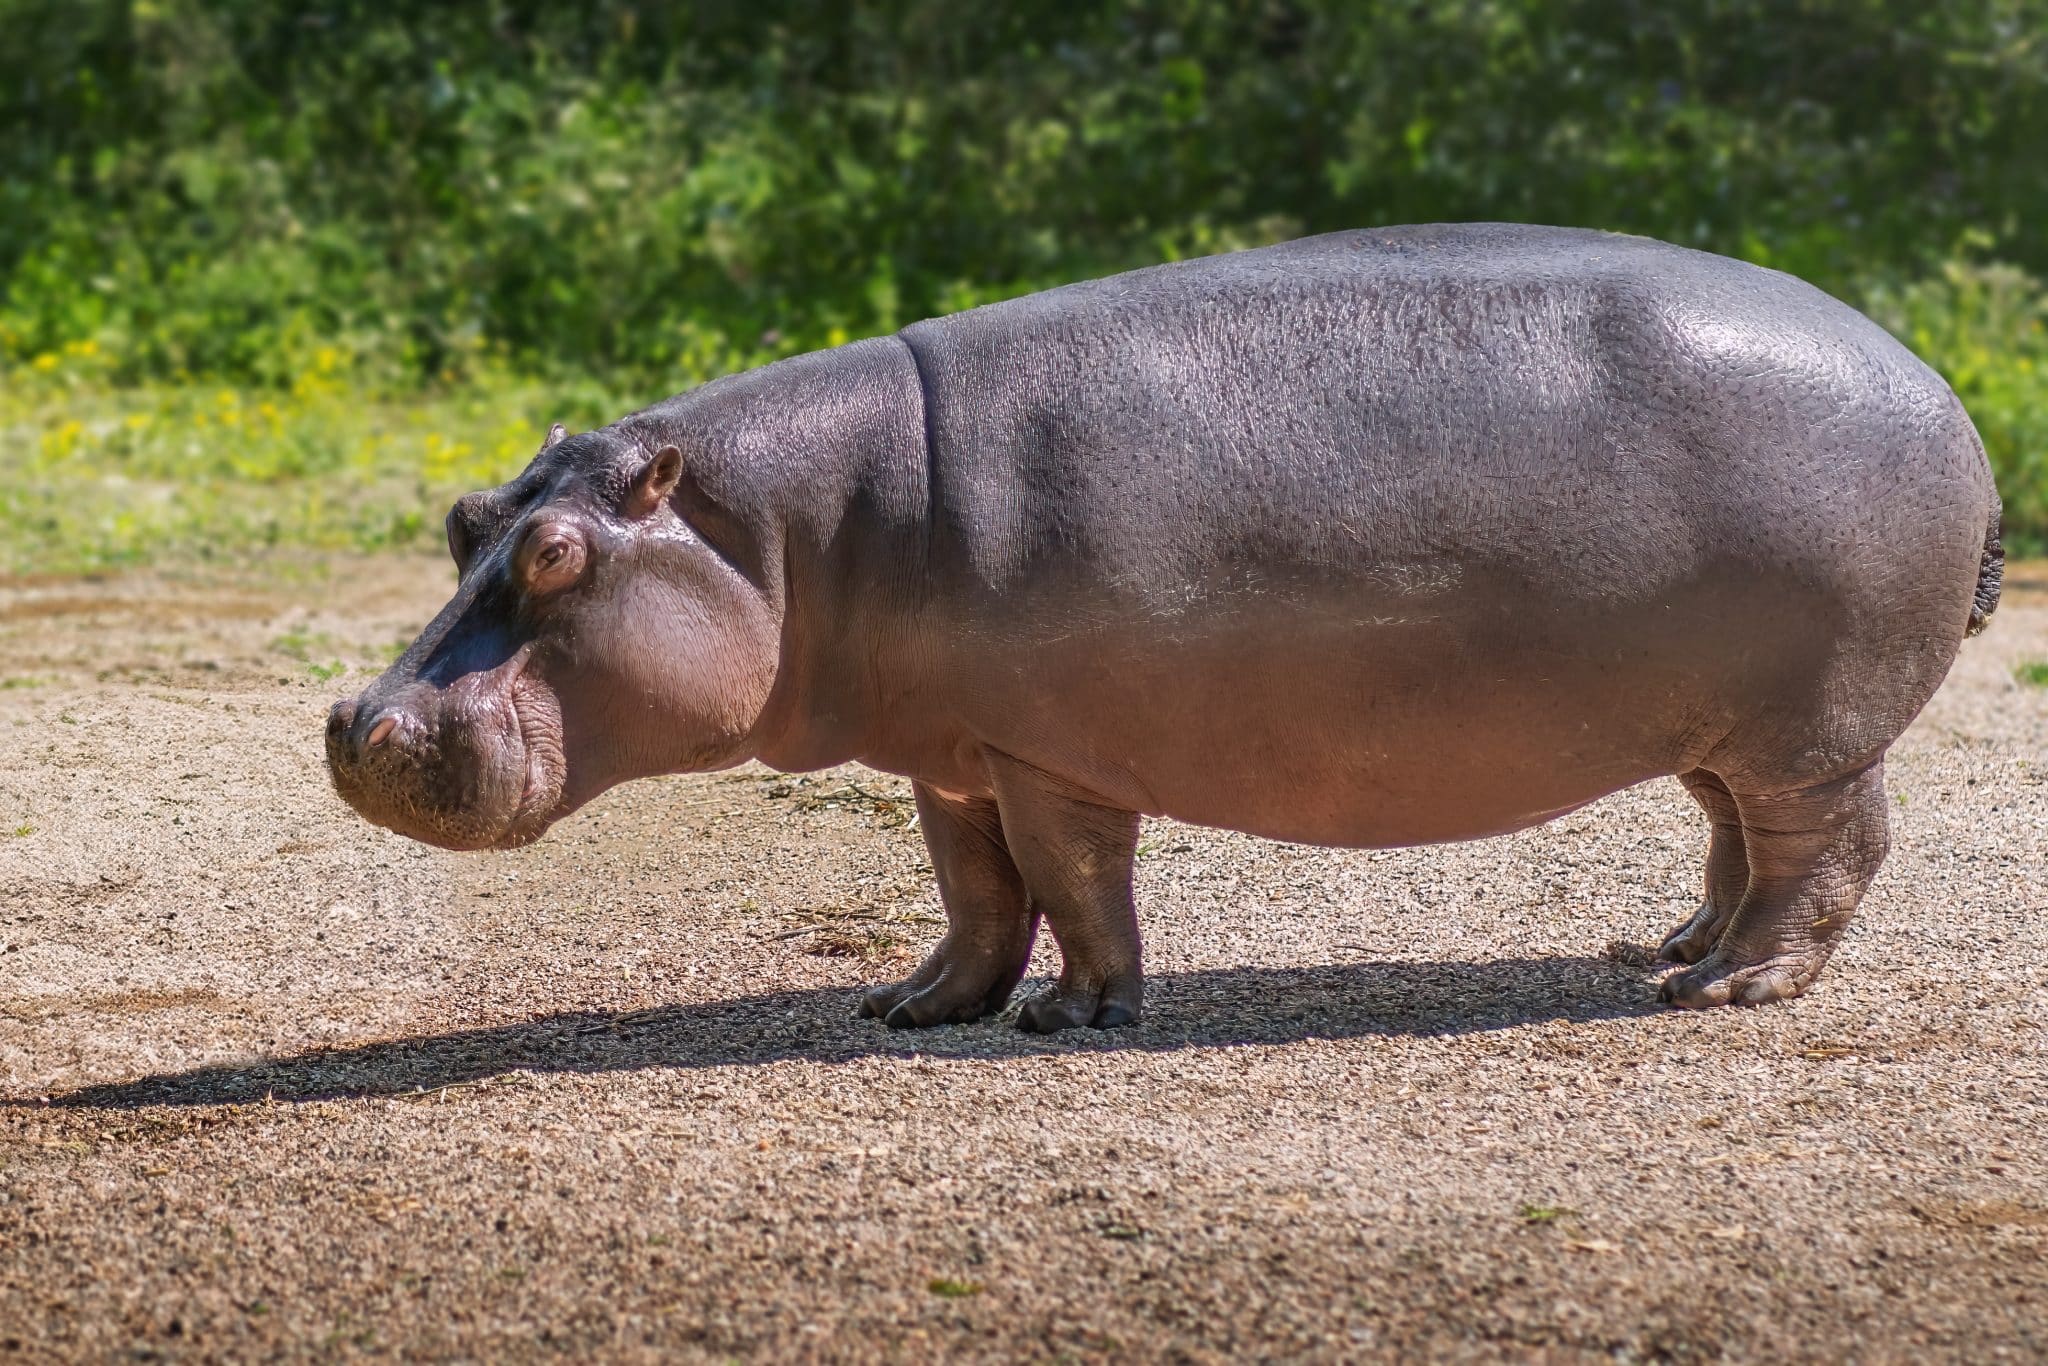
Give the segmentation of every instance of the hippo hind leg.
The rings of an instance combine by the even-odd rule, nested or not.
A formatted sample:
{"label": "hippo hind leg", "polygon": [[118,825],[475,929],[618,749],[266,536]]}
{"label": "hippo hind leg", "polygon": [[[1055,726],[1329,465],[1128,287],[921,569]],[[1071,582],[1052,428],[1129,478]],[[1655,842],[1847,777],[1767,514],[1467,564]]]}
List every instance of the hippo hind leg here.
{"label": "hippo hind leg", "polygon": [[1748,863],[1748,881],[1741,899],[1718,941],[1698,963],[1667,978],[1662,985],[1663,997],[1674,1005],[1695,1008],[1729,1003],[1758,1004],[1799,995],[1817,978],[1888,850],[1888,814],[1881,759],[1858,771],[1792,791],[1753,795],[1733,787]]}
{"label": "hippo hind leg", "polygon": [[948,920],[948,929],[928,959],[906,980],[866,992],[859,1013],[898,1028],[967,1022],[1001,1010],[1026,970],[1038,926],[1023,881],[1008,851],[996,805],[993,800],[954,795],[917,782],[913,788],[920,822]]}
{"label": "hippo hind leg", "polygon": [[1733,794],[1719,777],[1702,769],[1679,775],[1679,781],[1704,810],[1711,824],[1703,900],[1694,915],[1667,937],[1657,953],[1660,960],[1688,965],[1700,962],[1716,947],[1748,890],[1749,870],[1741,820]]}
{"label": "hippo hind leg", "polygon": [[991,772],[1009,846],[1035,909],[1041,909],[1062,953],[1064,967],[1054,988],[1024,1003],[1017,1020],[1019,1029],[1042,1034],[1079,1026],[1108,1028],[1137,1022],[1141,1008],[1142,974],[1139,930],[1133,902],[1132,877],[1139,823],[1135,812],[1093,803],[1029,766],[992,755]]}

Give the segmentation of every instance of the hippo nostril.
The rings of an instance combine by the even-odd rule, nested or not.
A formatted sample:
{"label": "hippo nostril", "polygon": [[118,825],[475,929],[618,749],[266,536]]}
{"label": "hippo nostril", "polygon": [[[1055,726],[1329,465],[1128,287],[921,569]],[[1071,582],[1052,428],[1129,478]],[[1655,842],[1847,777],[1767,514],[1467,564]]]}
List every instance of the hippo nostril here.
{"label": "hippo nostril", "polygon": [[376,747],[386,742],[397,727],[397,717],[388,715],[377,722],[367,737],[367,746]]}

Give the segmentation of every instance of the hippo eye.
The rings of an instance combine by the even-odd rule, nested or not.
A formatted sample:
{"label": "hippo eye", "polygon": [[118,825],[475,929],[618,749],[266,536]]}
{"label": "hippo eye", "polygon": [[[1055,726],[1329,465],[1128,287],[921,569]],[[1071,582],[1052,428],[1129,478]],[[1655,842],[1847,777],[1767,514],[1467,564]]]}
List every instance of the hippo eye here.
{"label": "hippo eye", "polygon": [[557,524],[538,526],[528,537],[518,558],[518,573],[523,586],[529,593],[540,594],[552,592],[572,584],[581,574],[587,556],[582,538],[573,528]]}

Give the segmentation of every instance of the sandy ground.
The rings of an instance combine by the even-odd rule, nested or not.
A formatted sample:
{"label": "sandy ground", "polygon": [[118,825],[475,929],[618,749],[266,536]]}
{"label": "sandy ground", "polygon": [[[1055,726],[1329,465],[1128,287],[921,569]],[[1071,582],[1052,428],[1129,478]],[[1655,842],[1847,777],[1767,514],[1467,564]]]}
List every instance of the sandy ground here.
{"label": "sandy ground", "polygon": [[1706,832],[1678,787],[1660,781],[1515,838],[1414,852],[1330,852],[1156,823],[1147,830],[1138,886],[1152,974],[1145,1024],[1112,1034],[1025,1038],[1004,1020],[908,1036],[853,1017],[857,986],[905,972],[937,933],[937,905],[901,783],[849,770],[797,780],[751,771],[619,789],[527,851],[449,856],[367,827],[331,796],[320,762],[320,719],[348,680],[313,678],[308,664],[374,664],[440,603],[449,574],[426,560],[384,559],[288,574],[13,584],[0,597],[0,1359],[239,1359],[313,1356],[1102,1359],[2048,1359],[2048,692],[2013,683],[2015,660],[2048,656],[2048,591],[2022,584],[1894,755],[1895,852],[1825,980],[1795,1004],[1691,1015],[1657,1009],[1645,950],[1692,908]]}

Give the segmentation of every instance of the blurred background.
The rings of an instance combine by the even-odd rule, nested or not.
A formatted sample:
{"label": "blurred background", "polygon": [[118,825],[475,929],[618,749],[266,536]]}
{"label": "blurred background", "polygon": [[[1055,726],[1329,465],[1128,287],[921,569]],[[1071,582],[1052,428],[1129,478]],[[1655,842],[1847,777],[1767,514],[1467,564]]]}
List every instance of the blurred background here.
{"label": "blurred background", "polygon": [[519,469],[551,419],[592,426],[717,374],[1079,277],[1342,227],[1431,220],[1511,219],[1631,230],[1794,271],[1867,310],[1943,372],[1968,403],[1998,466],[2016,549],[2039,552],[2048,532],[2048,11],[2042,0],[1404,0],[1158,0],[1154,3],[477,3],[412,6],[291,0],[0,0],[0,510],[9,518],[0,571],[61,572],[284,548],[437,545],[447,497]]}

